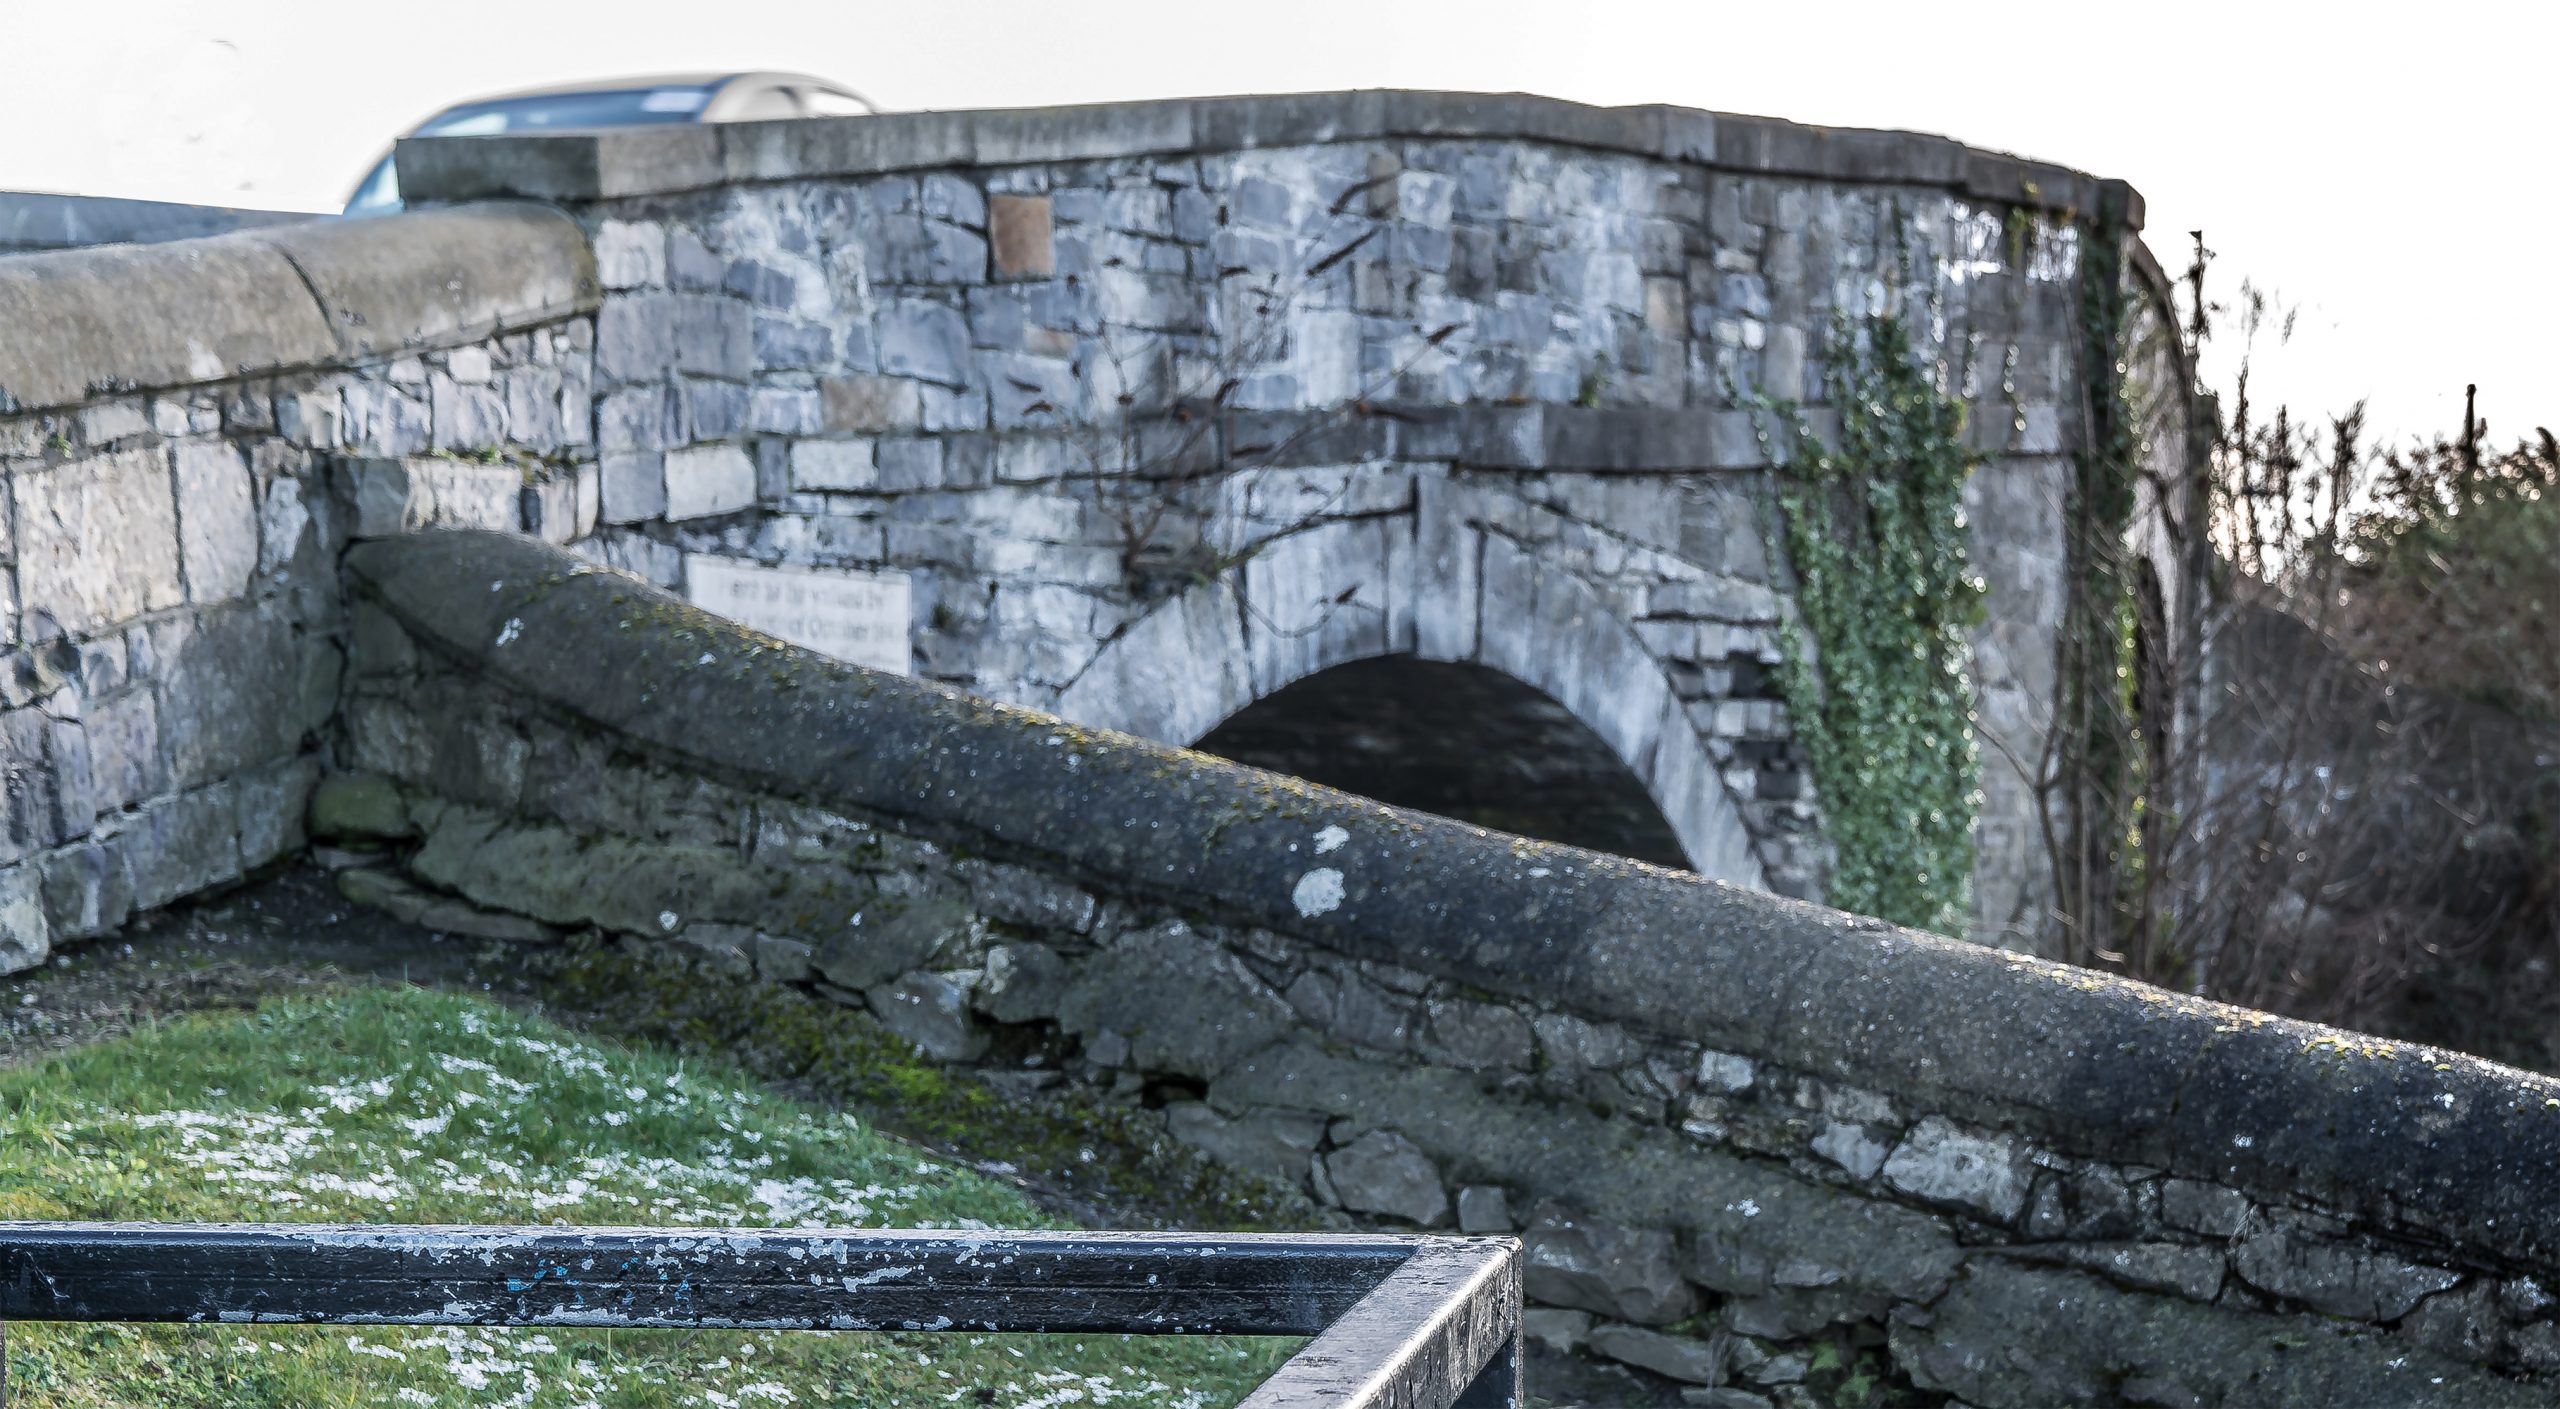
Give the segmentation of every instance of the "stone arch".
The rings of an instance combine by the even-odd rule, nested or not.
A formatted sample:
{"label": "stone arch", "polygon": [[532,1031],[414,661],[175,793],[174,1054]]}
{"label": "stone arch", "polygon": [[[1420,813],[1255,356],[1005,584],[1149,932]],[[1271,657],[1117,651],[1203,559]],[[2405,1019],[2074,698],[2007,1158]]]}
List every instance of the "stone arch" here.
{"label": "stone arch", "polygon": [[1552,698],[1600,737],[1643,784],[1699,875],[1765,890],[1764,873],[1750,837],[1667,674],[1612,605],[1577,575],[1541,564],[1529,549],[1432,512],[1427,494],[1422,514],[1328,521],[1271,540],[1244,563],[1158,606],[1107,643],[1052,707],[1069,719],[1175,744],[1191,745],[1241,710],[1299,680],[1348,662],[1395,654],[1488,666]]}

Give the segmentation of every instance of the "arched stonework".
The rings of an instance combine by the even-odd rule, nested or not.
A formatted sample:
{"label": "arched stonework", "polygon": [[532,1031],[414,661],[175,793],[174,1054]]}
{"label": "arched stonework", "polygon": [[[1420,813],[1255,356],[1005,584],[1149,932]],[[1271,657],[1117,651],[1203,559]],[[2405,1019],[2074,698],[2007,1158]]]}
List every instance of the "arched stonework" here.
{"label": "arched stonework", "polygon": [[1619,611],[1573,573],[1547,567],[1514,541],[1453,520],[1427,491],[1415,515],[1329,521],[1269,540],[1234,568],[1160,605],[1104,647],[1053,707],[1071,720],[1172,743],[1191,744],[1241,709],[1301,679],[1351,661],[1398,653],[1494,668],[1552,697],[1609,744],[1660,807],[1698,875],[1766,889],[1751,838],[1667,676]]}

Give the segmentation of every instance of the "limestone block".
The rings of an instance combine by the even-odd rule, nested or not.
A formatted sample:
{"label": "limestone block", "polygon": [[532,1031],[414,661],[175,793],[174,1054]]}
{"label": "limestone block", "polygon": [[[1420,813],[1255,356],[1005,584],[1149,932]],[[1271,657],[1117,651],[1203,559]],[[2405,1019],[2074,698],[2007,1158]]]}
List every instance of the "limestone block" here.
{"label": "limestone block", "polygon": [[70,635],[87,636],[144,613],[176,606],[183,600],[177,518],[169,465],[162,451],[132,450],[15,474],[13,478],[23,605],[31,619],[49,619]]}
{"label": "limestone block", "polygon": [[2449,1289],[2461,1280],[2459,1274],[2346,1243],[2318,1241],[2294,1229],[2272,1228],[2239,1242],[2231,1251],[2230,1267],[2252,1287],[2329,1314],[2362,1321],[2392,1322],[2408,1314],[2426,1296]]}
{"label": "limestone block", "polygon": [[1727,1352],[1725,1341],[1703,1341],[1615,1323],[1595,1326],[1586,1341],[1592,1353],[1690,1384],[1713,1385],[1724,1379]]}
{"label": "limestone block", "polygon": [[1506,1235],[1514,1231],[1515,1225],[1510,1211],[1507,1191],[1497,1185],[1471,1185],[1460,1189],[1456,1201],[1458,1224],[1461,1232],[1472,1235]]}
{"label": "limestone block", "polygon": [[299,753],[304,737],[324,723],[334,708],[338,656],[323,643],[300,633],[283,611],[271,604],[257,609],[237,607],[203,613],[192,621],[170,620],[155,623],[150,636],[159,662],[156,708],[170,783],[185,788],[225,778]]}
{"label": "limestone block", "polygon": [[917,381],[863,374],[820,379],[819,386],[824,427],[832,432],[860,432],[914,429],[922,424],[921,388]]}
{"label": "limestone block", "polygon": [[121,838],[113,835],[90,839],[49,853],[42,858],[42,899],[50,938],[64,941],[95,938],[120,928],[132,912],[134,897]]}
{"label": "limestone block", "polygon": [[1137,1067],[1210,1079],[1240,1058],[1281,1038],[1296,1022],[1288,1007],[1230,953],[1176,919],[1126,937],[1086,960],[1060,1007],[1059,1022],[1066,1031],[1081,1035],[1115,1032],[1128,1037]]}
{"label": "limestone block", "polygon": [[938,953],[965,940],[973,917],[965,905],[938,897],[886,899],[864,906],[855,924],[819,943],[811,963],[818,974],[847,989],[869,989],[883,985],[896,975],[918,968]]}
{"label": "limestone block", "polygon": [[1024,867],[974,861],[963,863],[954,870],[969,882],[974,907],[992,920],[1037,929],[1058,930],[1081,934],[1091,932],[1099,905],[1092,894]]}
{"label": "limestone block", "polygon": [[794,490],[852,492],[868,491],[879,486],[879,475],[873,442],[867,439],[794,441],[789,450],[789,484]]}
{"label": "limestone block", "polygon": [[321,780],[310,795],[308,829],[315,838],[334,843],[402,840],[418,834],[398,785],[381,775],[365,773],[338,773]]}
{"label": "limestone block", "polygon": [[1373,1131],[1321,1157],[1324,1174],[1341,1206],[1351,1211],[1383,1215],[1425,1227],[1437,1226],[1447,1215],[1449,1202],[1436,1165],[1406,1138],[1391,1131]]}
{"label": "limestone block", "polygon": [[309,797],[318,777],[317,758],[307,756],[241,776],[235,788],[240,853],[244,869],[253,869],[283,857],[300,853],[308,842],[304,824]]}
{"label": "limestone block", "polygon": [[1569,1354],[1581,1348],[1588,1338],[1594,1319],[1588,1311],[1533,1306],[1522,1309],[1521,1328],[1524,1339],[1558,1354]]}
{"label": "limestone block", "polygon": [[340,496],[348,507],[348,531],[356,538],[387,537],[432,526],[516,530],[520,525],[521,470],[512,465],[441,458],[357,458],[340,462],[336,470]]}
{"label": "limestone block", "polygon": [[155,800],[137,811],[123,831],[137,909],[155,909],[238,879],[242,872],[237,816],[232,786],[221,784]]}
{"label": "limestone block", "polygon": [[0,974],[18,973],[40,966],[50,954],[50,935],[39,864],[29,860],[0,870]]}
{"label": "limestone block", "polygon": [[769,982],[798,984],[810,981],[815,975],[813,946],[800,941],[757,931],[747,949],[757,977]]}
{"label": "limestone block", "polygon": [[463,452],[493,449],[508,443],[505,397],[496,389],[484,384],[466,384],[441,373],[430,381],[430,444],[437,450]]}
{"label": "limestone block", "polygon": [[1853,1177],[1862,1181],[1873,1178],[1886,1161],[1889,1148],[1860,1125],[1831,1121],[1808,1143],[1813,1151],[1839,1165]]}
{"label": "limestone block", "polygon": [[581,535],[580,480],[574,471],[546,470],[524,485],[520,493],[520,509],[524,531],[553,543],[567,544]]}
{"label": "limestone block", "polygon": [[656,520],[666,513],[667,490],[663,455],[653,452],[604,455],[600,462],[599,519],[608,524],[629,524]]}
{"label": "limestone block", "polygon": [[1524,1234],[1527,1296],[1548,1304],[1578,1307],[1637,1324],[1656,1325],[1679,1321],[1694,1309],[1696,1296],[1678,1268],[1673,1239],[1666,1230],[1630,1228],[1547,1204],[1535,1210]]}
{"label": "limestone block", "polygon": [[954,388],[965,386],[969,379],[970,341],[965,318],[959,310],[945,304],[919,299],[903,299],[890,304],[878,315],[878,335],[881,369],[887,375],[916,378]]}
{"label": "limestone block", "polygon": [[649,223],[607,220],[600,224],[593,242],[599,280],[609,291],[664,285],[667,277],[666,236],[662,227]]}
{"label": "limestone block", "polygon": [[1050,1019],[1056,1015],[1066,989],[1068,977],[1065,962],[1049,946],[1027,941],[992,946],[986,957],[982,979],[974,990],[973,1000],[980,1010],[998,1022],[1017,1023]]}
{"label": "limestone block", "polygon": [[864,997],[883,1026],[937,1061],[968,1062],[984,1054],[989,1038],[970,1017],[967,992],[945,976],[922,970],[865,990]]}
{"label": "limestone block", "polygon": [[2217,1238],[2235,1238],[2249,1225],[2252,1204],[2244,1194],[2219,1185],[2174,1178],[2161,1182],[2161,1217],[2169,1226]]}
{"label": "limestone block", "polygon": [[1929,1117],[1917,1125],[1880,1168],[1883,1180],[1891,1187],[1923,1199],[1960,1206],[1998,1223],[2010,1223],[2023,1210],[2029,1189],[2030,1168],[2026,1152],[2011,1137],[1971,1134],[1938,1117]]}
{"label": "limestone block", "polygon": [[259,561],[258,528],[250,469],[236,447],[224,442],[182,442],[174,448],[178,515],[181,532],[181,557],[191,599],[200,603],[226,600],[243,594]]}
{"label": "limestone block", "polygon": [[691,446],[665,454],[666,519],[677,521],[736,512],[751,507],[756,501],[756,466],[744,449],[734,444]]}
{"label": "limestone block", "polygon": [[147,687],[87,702],[83,720],[93,806],[98,814],[111,813],[133,805],[165,788],[154,697]]}
{"label": "limestone block", "polygon": [[1403,1052],[1410,1046],[1414,1016],[1410,1003],[1389,996],[1345,969],[1312,968],[1292,982],[1285,994],[1290,1005],[1317,1027],[1374,1051]]}
{"label": "limestone block", "polygon": [[1473,1070],[1527,1070],[1534,1064],[1535,1046],[1530,1022],[1513,1008],[1444,998],[1426,1004],[1422,1029],[1415,1041],[1415,1049],[1430,1062]]}
{"label": "limestone block", "polygon": [[1167,1106],[1168,1129],[1175,1138],[1204,1151],[1221,1164],[1298,1187],[1306,1180],[1316,1148],[1321,1142],[1326,1122],[1322,1117],[1302,1112],[1261,1109],[1228,1120],[1205,1104],[1185,1102]]}

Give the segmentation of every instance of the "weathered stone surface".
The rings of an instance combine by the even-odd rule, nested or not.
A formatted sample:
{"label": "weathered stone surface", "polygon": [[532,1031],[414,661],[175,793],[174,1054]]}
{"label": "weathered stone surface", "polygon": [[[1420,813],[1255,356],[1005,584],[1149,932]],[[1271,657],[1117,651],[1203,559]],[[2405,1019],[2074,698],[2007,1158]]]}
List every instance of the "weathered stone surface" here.
{"label": "weathered stone surface", "polygon": [[176,606],[183,600],[176,515],[170,468],[164,452],[155,449],[126,451],[12,476],[19,550],[18,576],[24,609],[76,635],[89,634],[148,612]]}
{"label": "weathered stone surface", "polygon": [[1415,1049],[1428,1060],[1471,1070],[1526,1070],[1534,1063],[1535,1042],[1529,1021],[1516,1010],[1505,1006],[1444,999],[1426,1004],[1422,1029],[1414,1038]]}
{"label": "weathered stone surface", "polygon": [[989,1038],[971,1019],[966,991],[942,975],[928,971],[908,973],[891,982],[866,989],[863,995],[882,1025],[935,1060],[957,1062],[974,1060],[986,1050]]}
{"label": "weathered stone surface", "polygon": [[1179,921],[1169,921],[1121,939],[1087,960],[1059,1007],[1059,1021],[1065,1030],[1085,1036],[1109,1031],[1127,1037],[1139,1067],[1213,1078],[1239,1058],[1277,1041],[1295,1022],[1288,1008],[1235,958]]}
{"label": "weathered stone surface", "polygon": [[170,783],[182,787],[220,780],[300,753],[304,739],[325,722],[334,708],[339,669],[338,652],[298,627],[276,602],[255,607],[233,606],[154,624],[151,646],[159,661],[157,710]]}
{"label": "weathered stone surface", "polygon": [[754,462],[738,445],[697,445],[669,451],[663,457],[666,492],[665,518],[678,521],[736,512],[756,503],[757,480]]}
{"label": "weathered stone surface", "polygon": [[1022,941],[991,946],[986,957],[982,979],[973,991],[973,1003],[997,1022],[1020,1023],[1055,1018],[1069,984],[1067,966],[1054,949],[1036,942]]}
{"label": "weathered stone surface", "polygon": [[957,308],[925,300],[910,299],[890,303],[879,315],[878,340],[882,371],[892,376],[911,377],[956,388],[964,386],[970,381],[970,344],[965,318]]}
{"label": "weathered stone surface", "polygon": [[41,858],[43,907],[51,937],[65,941],[94,938],[121,928],[133,909],[133,886],[125,864],[122,838],[111,836],[64,847]]}
{"label": "weathered stone surface", "polygon": [[2444,1356],[2476,1363],[2496,1363],[2507,1358],[2509,1329],[2501,1312],[2496,1285],[2484,1279],[2462,1288],[2428,1297],[2404,1319],[2399,1329],[2413,1340]]}
{"label": "weathered stone surface", "polygon": [[239,878],[242,871],[233,789],[228,785],[216,785],[154,800],[133,813],[123,831],[136,909],[155,909]]}
{"label": "weathered stone surface", "polygon": [[797,984],[810,981],[815,975],[814,947],[804,942],[758,931],[748,948],[756,976],[768,982]]}
{"label": "weathered stone surface", "polygon": [[1832,1121],[1826,1123],[1809,1143],[1812,1150],[1839,1165],[1856,1179],[1871,1179],[1885,1163],[1889,1148],[1861,1126]]}
{"label": "weathered stone surface", "polygon": [[902,898],[887,897],[861,909],[843,932],[819,940],[811,961],[816,973],[847,989],[868,990],[923,965],[947,947],[966,940],[973,917],[967,906],[941,897]]}
{"label": "weathered stone surface", "polygon": [[2249,1225],[2252,1205],[2244,1195],[2225,1187],[2192,1180],[2171,1178],[2161,1183],[2162,1218],[2169,1226],[2218,1238],[2237,1238]]}
{"label": "weathered stone surface", "polygon": [[913,429],[922,423],[922,401],[919,383],[911,380],[864,374],[820,379],[819,385],[824,426],[828,431],[864,433]]}
{"label": "weathered stone surface", "polygon": [[1587,1341],[1588,1349],[1597,1355],[1641,1368],[1688,1384],[1715,1385],[1725,1377],[1726,1349],[1722,1343],[1677,1336],[1622,1324],[1603,1324],[1592,1328]]}
{"label": "weathered stone surface", "polygon": [[1203,1103],[1183,1102],[1166,1107],[1169,1132],[1177,1139],[1201,1149],[1222,1164],[1299,1187],[1306,1180],[1314,1153],[1322,1140],[1326,1123],[1322,1117],[1299,1112],[1257,1109],[1230,1120]]}
{"label": "weathered stone surface", "polygon": [[1410,1005],[1395,999],[1346,968],[1312,968],[1290,985],[1285,996],[1291,1007],[1315,1026],[1374,1051],[1396,1052],[1405,1051],[1411,1036],[1412,1012]]}
{"label": "weathered stone surface", "polygon": [[1438,1171],[1427,1156],[1402,1136],[1390,1131],[1372,1131],[1321,1157],[1326,1176],[1341,1205],[1350,1211],[1383,1215],[1425,1227],[1436,1226],[1448,1213],[1448,1198]]}
{"label": "weathered stone surface", "polygon": [[1093,894],[1023,867],[981,862],[969,862],[955,868],[969,883],[973,905],[991,920],[1038,930],[1054,930],[1083,935],[1092,929],[1098,905]]}
{"label": "weathered stone surface", "polygon": [[189,441],[174,448],[176,493],[182,564],[190,599],[200,603],[223,601],[243,594],[259,562],[259,535],[249,467],[238,450],[227,443]]}
{"label": "weathered stone surface", "polygon": [[2172,1293],[2197,1302],[2210,1302],[2220,1290],[2225,1276],[2225,1257],[2219,1249],[2178,1243],[2139,1242],[2127,1243],[2072,1243],[2024,1244],[2014,1252],[2021,1259],[2062,1263],[2105,1276],[2120,1284],[2142,1290]]}
{"label": "weathered stone surface", "polygon": [[1542,1302],[1577,1307],[1642,1325],[1668,1324],[1686,1317],[1695,1305],[1694,1294],[1679,1272],[1672,1236],[1662,1230],[1629,1228],[1550,1205],[1535,1211],[1524,1233],[1526,1294]]}
{"label": "weathered stone surface", "polygon": [[1881,1166],[1881,1178],[1892,1187],[1924,1199],[1957,1206],[2001,1224],[2014,1220],[2024,1207],[2031,1184],[2028,1157],[2013,1138],[1972,1134],[1934,1116],[1917,1125]]}
{"label": "weathered stone surface", "polygon": [[1516,1227],[1510,1209],[1507,1191],[1498,1186],[1470,1185],[1459,1190],[1456,1205],[1460,1232],[1472,1235],[1502,1235],[1512,1233]]}
{"label": "weathered stone surface", "polygon": [[2336,1316],[2390,1323],[2409,1313],[2423,1298],[2456,1285],[2462,1278],[2450,1270],[2420,1265],[2386,1253],[2309,1239],[2288,1228],[2277,1227],[2243,1239],[2231,1249],[2230,1266],[2239,1277],[2260,1290]]}
{"label": "weathered stone surface", "polygon": [[1001,280],[1047,279],[1056,272],[1052,207],[1047,196],[995,194],[987,199],[988,232],[993,276]]}
{"label": "weathered stone surface", "polygon": [[2126,1385],[2143,1381],[2143,1402],[2161,1404],[2501,1406],[2539,1403],[2542,1390],[2314,1316],[2267,1316],[2203,1306],[2172,1297],[2119,1290],[2085,1273],[2022,1267],[1995,1259],[1976,1259],[1925,1319],[1897,1321],[1892,1330],[1893,1358],[1918,1385],[1991,1409],[2123,1401]]}
{"label": "weathered stone surface", "polygon": [[466,527],[513,530],[519,527],[522,470],[512,465],[443,458],[406,457],[353,459],[339,462],[336,479],[348,511],[348,531],[357,538],[393,536],[429,527]]}
{"label": "weathered stone surface", "polygon": [[41,965],[50,954],[51,934],[43,892],[42,869],[38,863],[30,861],[0,869],[0,974],[21,972]]}
{"label": "weathered stone surface", "polygon": [[1594,1320],[1590,1312],[1572,1309],[1530,1306],[1521,1312],[1521,1326],[1524,1339],[1558,1354],[1572,1353],[1583,1347],[1588,1339]]}
{"label": "weathered stone surface", "polygon": [[339,773],[323,779],[312,794],[308,827],[313,836],[337,841],[382,841],[406,839],[418,834],[398,785],[381,775]]}

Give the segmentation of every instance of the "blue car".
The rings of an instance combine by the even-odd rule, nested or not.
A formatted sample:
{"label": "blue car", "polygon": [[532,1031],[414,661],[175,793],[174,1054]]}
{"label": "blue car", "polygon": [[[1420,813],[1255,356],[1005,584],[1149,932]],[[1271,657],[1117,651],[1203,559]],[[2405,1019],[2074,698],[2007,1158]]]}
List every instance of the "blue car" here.
{"label": "blue car", "polygon": [[[841,85],[804,75],[774,72],[613,79],[498,96],[453,106],[418,125],[408,136],[472,136],[694,122],[720,122],[868,115],[878,111],[869,101]],[[382,214],[403,208],[392,156],[386,153],[359,184],[344,209],[347,215]]]}

